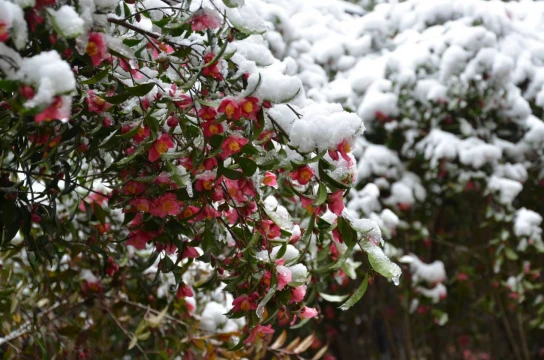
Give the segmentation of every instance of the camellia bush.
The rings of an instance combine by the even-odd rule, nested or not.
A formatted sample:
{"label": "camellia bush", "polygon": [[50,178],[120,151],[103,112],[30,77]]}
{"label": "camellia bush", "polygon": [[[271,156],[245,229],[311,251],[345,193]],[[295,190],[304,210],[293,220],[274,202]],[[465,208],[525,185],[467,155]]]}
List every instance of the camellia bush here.
{"label": "camellia bush", "polygon": [[[354,144],[358,178],[356,187],[349,192],[347,207],[378,223],[386,240],[386,253],[403,264],[407,274],[397,288],[378,283],[350,314],[343,314],[326,299],[322,302],[326,319],[324,328],[341,358],[358,358],[385,355],[398,359],[420,358],[437,359],[534,359],[544,357],[544,297],[541,274],[543,261],[542,222],[544,214],[544,123],[542,119],[544,106],[542,40],[544,6],[539,2],[460,1],[411,0],[403,2],[369,1],[336,2],[272,1],[261,12],[275,26],[266,35],[270,48],[277,57],[290,64],[290,73],[300,77],[310,98],[322,103],[340,102],[346,110],[356,112],[363,120],[367,130]],[[328,284],[330,292],[350,285],[345,276]]]}
{"label": "camellia bush", "polygon": [[[340,302],[343,311],[358,302],[377,273],[397,284],[402,271],[382,251],[383,241],[378,224],[344,208],[344,200],[357,178],[357,166],[350,148],[365,129],[359,116],[337,104],[319,103],[307,98],[301,81],[289,71],[291,63],[277,60],[268,49],[264,34],[270,25],[257,11],[260,2],[222,1],[0,0],[0,353],[5,358],[106,358],[185,359],[246,358],[303,356],[320,358],[328,352],[326,338],[318,338],[305,324],[323,319],[319,297]],[[322,286],[347,273],[355,280],[356,286],[339,297]],[[356,248],[367,254],[356,265],[350,256]],[[305,339],[276,330],[300,328]]]}

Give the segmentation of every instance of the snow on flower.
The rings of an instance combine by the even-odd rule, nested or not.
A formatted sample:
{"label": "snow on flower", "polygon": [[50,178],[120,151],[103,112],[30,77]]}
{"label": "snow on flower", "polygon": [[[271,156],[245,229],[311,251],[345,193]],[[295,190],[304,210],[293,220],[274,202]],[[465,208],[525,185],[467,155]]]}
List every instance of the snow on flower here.
{"label": "snow on flower", "polygon": [[91,90],[90,89],[87,93],[86,102],[88,106],[88,108],[90,112],[101,113],[108,110],[112,105],[109,103],[103,98],[95,94],[95,92]]}
{"label": "snow on flower", "polygon": [[192,31],[202,31],[208,29],[215,29],[220,27],[222,23],[221,19],[215,11],[208,9],[204,8],[199,11],[195,12],[190,21]]}

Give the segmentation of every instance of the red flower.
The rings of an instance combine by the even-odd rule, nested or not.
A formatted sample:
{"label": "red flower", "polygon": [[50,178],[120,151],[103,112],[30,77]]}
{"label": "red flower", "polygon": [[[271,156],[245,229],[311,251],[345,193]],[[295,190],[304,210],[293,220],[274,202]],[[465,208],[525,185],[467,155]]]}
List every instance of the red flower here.
{"label": "red flower", "polygon": [[159,159],[161,154],[166,153],[169,149],[175,147],[172,139],[169,135],[165,133],[166,134],[162,134],[160,138],[154,142],[148,154],[148,159],[150,162],[154,162]]}
{"label": "red flower", "polygon": [[221,103],[217,110],[220,113],[225,113],[226,118],[230,120],[238,120],[241,118],[242,112],[240,105],[233,100],[231,99],[226,99],[221,102]]}
{"label": "red flower", "polygon": [[63,102],[61,97],[58,96],[54,98],[53,103],[40,113],[35,116],[35,120],[38,124],[44,121],[59,120],[66,118],[66,116],[59,110],[63,107]]}
{"label": "red flower", "polygon": [[[27,99],[31,99],[33,98],[35,94],[34,90],[31,86],[27,85],[25,85],[19,87],[19,93],[23,98]],[[1,24],[0,26],[0,34],[1,32]]]}
{"label": "red flower", "polygon": [[255,339],[264,337],[266,334],[270,334],[274,333],[274,330],[273,330],[271,325],[263,326],[259,324],[254,328],[252,329],[249,336],[249,337],[243,342],[247,344],[255,342]]}
{"label": "red flower", "polygon": [[188,258],[196,258],[200,257],[200,255],[196,249],[196,248],[187,246],[187,247],[184,248],[181,258],[183,259]]}
{"label": "red flower", "polygon": [[221,146],[223,151],[222,154],[224,158],[226,158],[241,151],[242,147],[246,145],[248,143],[248,139],[243,138],[232,135],[225,140]]}
{"label": "red flower", "polygon": [[[145,126],[140,126],[137,132],[132,138],[136,144],[138,144],[142,142],[144,140],[150,135],[150,131],[149,127]],[[130,129],[131,128],[127,129],[130,130]]]}
{"label": "red flower", "polygon": [[216,174],[212,173],[205,173],[201,175],[200,175],[195,184],[195,189],[200,192],[204,191],[211,190],[214,188],[216,180]]}
{"label": "red flower", "polygon": [[0,42],[4,42],[8,40],[10,36],[9,32],[9,28],[8,24],[4,21],[0,21]]}
{"label": "red flower", "polygon": [[134,67],[128,61],[122,58],[119,58],[119,65],[122,69],[131,74],[134,78],[135,79],[140,79],[144,78],[144,75],[138,71],[138,67],[137,63]]}
{"label": "red flower", "polygon": [[209,53],[204,56],[204,62],[206,65],[202,70],[202,74],[206,77],[212,77],[216,79],[217,80],[223,80],[223,77],[220,72],[219,65],[218,61],[212,62],[215,56],[213,53]]}
{"label": "red flower", "polygon": [[224,132],[223,126],[220,124],[216,123],[212,121],[208,121],[201,123],[201,124],[203,131],[205,137],[210,137],[214,135],[221,134]]}
{"label": "red flower", "polygon": [[273,239],[279,237],[281,234],[281,230],[278,225],[277,225],[271,220],[262,220],[260,224],[260,229],[259,229],[262,235],[269,239]]}
{"label": "red flower", "polygon": [[86,102],[88,106],[88,108],[90,112],[101,113],[108,110],[112,105],[104,100],[102,97],[98,96],[91,90],[90,89],[87,93],[88,97],[86,98]]}
{"label": "red flower", "polygon": [[314,170],[310,167],[307,165],[305,165],[299,168],[298,168],[296,172],[290,174],[291,178],[299,182],[299,184],[304,185],[308,184],[309,181],[313,178],[314,174]]}
{"label": "red flower", "polygon": [[100,33],[91,33],[89,37],[87,46],[86,47],[86,52],[91,58],[93,66],[99,66],[105,57],[107,53],[106,52],[106,48],[104,40]]}
{"label": "red flower", "polygon": [[186,219],[187,218],[192,217],[199,212],[200,209],[198,207],[191,205],[187,207],[177,216],[182,219]]}
{"label": "red flower", "polygon": [[250,295],[242,295],[233,300],[232,305],[233,303],[233,307],[232,312],[237,313],[235,312],[242,311],[246,312],[248,311],[257,309],[258,306],[256,301],[258,300],[259,296],[257,292],[255,292]]}
{"label": "red flower", "polygon": [[193,297],[194,295],[194,294],[191,288],[185,284],[181,284],[178,288],[177,292],[176,293],[176,298],[179,299],[187,297]]}
{"label": "red flower", "polygon": [[149,211],[152,215],[163,218],[167,215],[177,215],[180,213],[181,209],[180,203],[177,201],[176,196],[172,193],[166,193],[153,201],[153,208]]}
{"label": "red flower", "polygon": [[29,25],[30,29],[31,32],[35,32],[37,27],[37,25],[44,23],[44,19],[43,17],[39,15],[37,11],[33,9],[34,10],[29,11],[26,16],[27,24]]}
{"label": "red flower", "polygon": [[212,120],[216,120],[215,119],[217,115],[217,112],[215,108],[206,106],[202,106],[202,107],[198,112],[198,116],[202,119],[206,121]]}
{"label": "red flower", "polygon": [[349,164],[351,164],[351,159],[348,153],[352,152],[351,151],[351,144],[347,141],[345,140],[339,144],[337,148],[337,150],[341,155],[345,161]]}
{"label": "red flower", "polygon": [[259,99],[258,99],[254,97],[249,97],[244,99],[243,99],[240,104],[241,111],[243,116],[244,117],[251,120],[257,120],[257,112],[259,111],[259,107],[258,105]]}
{"label": "red flower", "polygon": [[191,29],[194,31],[202,31],[208,29],[215,29],[221,27],[221,19],[217,15],[213,14],[207,14],[203,12],[197,12],[190,21],[191,25]]}

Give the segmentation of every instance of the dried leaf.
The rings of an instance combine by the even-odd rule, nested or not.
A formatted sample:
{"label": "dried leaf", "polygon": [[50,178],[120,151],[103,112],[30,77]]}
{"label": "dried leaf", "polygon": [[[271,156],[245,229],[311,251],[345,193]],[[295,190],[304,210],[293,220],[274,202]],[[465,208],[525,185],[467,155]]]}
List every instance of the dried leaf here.
{"label": "dried leaf", "polygon": [[282,331],[282,332],[277,338],[274,342],[269,348],[272,349],[277,349],[281,347],[285,342],[287,338],[287,334],[285,330]]}
{"label": "dried leaf", "polygon": [[318,360],[322,358],[324,356],[328,349],[328,344],[321,349],[317,352],[311,360]]}
{"label": "dried leaf", "polygon": [[296,355],[305,351],[310,347],[313,342],[315,338],[314,334],[312,332],[312,334],[305,338],[293,351]]}
{"label": "dried leaf", "polygon": [[300,337],[298,337],[292,341],[285,349],[287,351],[288,351],[292,352],[294,348],[295,348],[299,345],[300,341]]}

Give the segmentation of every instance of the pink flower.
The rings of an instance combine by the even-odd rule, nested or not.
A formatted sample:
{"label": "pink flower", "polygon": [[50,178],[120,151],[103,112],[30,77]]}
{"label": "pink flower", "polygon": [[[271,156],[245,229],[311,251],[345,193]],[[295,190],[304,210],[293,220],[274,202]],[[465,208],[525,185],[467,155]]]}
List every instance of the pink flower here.
{"label": "pink flower", "polygon": [[128,195],[137,195],[142,193],[146,190],[146,186],[144,183],[133,181],[131,181],[124,185],[124,186],[122,190],[123,194]]}
{"label": "pink flower", "polygon": [[167,215],[176,215],[180,213],[181,209],[180,203],[177,201],[176,196],[172,193],[166,193],[153,201],[153,208],[149,211],[152,215],[163,218]]}
{"label": "pink flower", "polygon": [[290,174],[291,178],[299,182],[299,184],[304,185],[308,184],[315,174],[313,169],[307,165],[305,165],[299,168],[298,168],[296,172]]}
{"label": "pink flower", "polygon": [[227,119],[232,120],[238,120],[241,118],[242,112],[240,105],[233,100],[231,99],[226,99],[221,102],[221,103],[217,110],[220,113],[224,113]]}
{"label": "pink flower", "polygon": [[205,173],[201,175],[200,175],[196,181],[195,185],[195,189],[200,192],[204,191],[208,191],[213,189],[215,185],[216,181],[216,174],[214,173]]}
{"label": "pink flower", "polygon": [[239,105],[241,110],[242,116],[250,120],[257,120],[257,112],[259,111],[259,107],[258,104],[259,100],[255,97],[249,97],[242,100]]}
{"label": "pink flower", "polygon": [[200,255],[196,249],[197,248],[187,246],[187,247],[184,248],[181,258],[183,259],[188,258],[196,258],[200,257]]}
{"label": "pink flower", "polygon": [[277,185],[276,175],[269,171],[266,171],[263,181],[263,184],[267,186],[276,187]]}
{"label": "pink flower", "polygon": [[91,58],[93,66],[99,66],[107,54],[104,39],[100,33],[91,33],[89,37],[87,46],[86,47],[86,52]]}
{"label": "pink flower", "polygon": [[91,90],[90,89],[87,93],[88,97],[86,98],[86,102],[88,106],[88,108],[90,112],[101,113],[108,110],[112,105],[104,100],[102,97],[98,96]]}
{"label": "pink flower", "polygon": [[280,265],[276,267],[278,283],[278,290],[282,290],[286,285],[292,281],[292,272],[287,267]]}
{"label": "pink flower", "polygon": [[329,210],[335,214],[335,215],[340,216],[344,208],[343,195],[343,191],[342,193],[341,189],[330,195],[328,201],[328,206]]}
{"label": "pink flower", "polygon": [[233,300],[232,304],[233,306],[232,312],[235,313],[239,311],[242,311],[246,312],[248,311],[257,309],[258,306],[256,301],[258,300],[259,296],[257,292],[255,292],[250,295],[246,295],[246,294],[240,296]]}
{"label": "pink flower", "polygon": [[[19,93],[23,98],[27,99],[31,99],[33,98],[35,94],[34,90],[31,86],[27,85],[25,85],[19,87]],[[0,24],[0,34],[1,32],[1,22]],[[1,42],[1,38],[0,40]]]}
{"label": "pink flower", "polygon": [[307,285],[302,285],[291,289],[291,296],[290,303],[298,303],[303,301],[306,294]]}
{"label": "pink flower", "polygon": [[214,13],[207,13],[203,11],[199,11],[194,15],[190,21],[191,25],[191,29],[194,31],[202,31],[208,29],[215,29],[221,27],[221,19]]}
{"label": "pink flower", "polygon": [[175,146],[172,139],[168,134],[164,133],[159,139],[154,142],[148,154],[148,159],[150,162],[154,162],[159,159],[161,154],[165,153],[171,148]]}
{"label": "pink flower", "polygon": [[[137,132],[136,133],[132,138],[137,145],[147,138],[150,134],[150,128],[146,126],[140,126]],[[128,127],[127,131],[130,131],[130,127]]]}
{"label": "pink flower", "polygon": [[351,151],[351,144],[347,141],[345,140],[339,144],[337,148],[337,150],[341,155],[345,161],[349,164],[351,164],[351,159],[349,155],[349,154]]}
{"label": "pink flower", "polygon": [[199,212],[200,208],[196,207],[196,206],[191,205],[187,207],[183,209],[184,210],[180,213],[178,217],[182,219],[184,219],[192,217]]}
{"label": "pink flower", "polygon": [[144,75],[138,71],[138,67],[137,62],[134,68],[131,63],[130,63],[126,60],[122,58],[119,58],[119,65],[122,69],[131,74],[134,78],[135,79],[140,79],[144,78]]}
{"label": "pink flower", "polygon": [[270,334],[274,333],[274,330],[273,330],[271,325],[263,326],[259,324],[256,327],[251,330],[249,337],[243,342],[247,344],[255,342],[256,338],[263,338],[266,334]]}
{"label": "pink flower", "polygon": [[59,120],[66,118],[66,117],[61,111],[62,105],[63,107],[63,102],[61,97],[58,96],[54,98],[53,103],[40,113],[35,116],[35,120],[38,124],[44,121]]}
{"label": "pink flower", "polygon": [[132,231],[129,235],[128,241],[126,243],[127,245],[131,245],[140,250],[145,248],[146,247],[146,243],[156,237],[156,235],[154,232],[150,232],[141,230]]}
{"label": "pink flower", "polygon": [[246,145],[248,143],[248,139],[231,135],[222,143],[221,147],[223,151],[222,154],[224,158],[226,158],[241,151],[242,147]]}
{"label": "pink flower", "polygon": [[311,307],[304,306],[300,312],[299,315],[301,319],[309,319],[314,317],[318,315],[318,311],[314,308],[309,308]]}
{"label": "pink flower", "polygon": [[153,203],[150,201],[146,199],[133,199],[128,203],[132,206],[138,211],[141,212],[150,212],[150,211],[153,207]]}
{"label": "pink flower", "polygon": [[260,224],[260,229],[259,229],[262,235],[269,239],[274,239],[280,236],[281,234],[281,230],[278,225],[277,225],[271,220],[262,220]]}
{"label": "pink flower", "polygon": [[195,217],[194,221],[199,221],[205,219],[211,219],[219,217],[222,214],[216,210],[213,206],[207,206],[203,207],[199,214]]}
{"label": "pink flower", "polygon": [[176,298],[178,299],[188,297],[193,297],[194,295],[193,291],[192,290],[189,286],[185,284],[181,284],[178,288],[177,292],[176,293]]}

